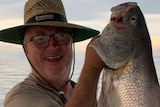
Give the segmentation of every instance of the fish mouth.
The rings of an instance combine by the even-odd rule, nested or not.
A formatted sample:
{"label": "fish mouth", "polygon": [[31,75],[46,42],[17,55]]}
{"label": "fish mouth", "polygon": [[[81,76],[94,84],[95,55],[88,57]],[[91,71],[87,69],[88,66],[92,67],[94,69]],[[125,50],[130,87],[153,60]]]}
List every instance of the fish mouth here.
{"label": "fish mouth", "polygon": [[126,14],[127,10],[123,10],[119,11],[113,11],[111,15],[110,21],[115,28],[119,30],[125,29],[124,28],[124,27],[122,23],[123,23],[123,16]]}

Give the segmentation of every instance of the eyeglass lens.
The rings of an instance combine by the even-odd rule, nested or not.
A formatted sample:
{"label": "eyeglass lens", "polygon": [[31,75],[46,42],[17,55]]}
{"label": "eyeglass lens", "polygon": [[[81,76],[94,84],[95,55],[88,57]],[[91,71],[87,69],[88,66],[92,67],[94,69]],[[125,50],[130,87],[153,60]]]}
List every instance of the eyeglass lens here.
{"label": "eyeglass lens", "polygon": [[53,37],[53,38],[56,42],[58,45],[64,45],[70,42],[71,38],[71,34],[67,33],[56,33],[58,34],[49,35],[43,36],[45,35],[41,35],[33,36],[35,37],[31,38],[31,42],[32,40],[34,44],[37,48],[43,48],[48,46],[51,40],[51,37]]}

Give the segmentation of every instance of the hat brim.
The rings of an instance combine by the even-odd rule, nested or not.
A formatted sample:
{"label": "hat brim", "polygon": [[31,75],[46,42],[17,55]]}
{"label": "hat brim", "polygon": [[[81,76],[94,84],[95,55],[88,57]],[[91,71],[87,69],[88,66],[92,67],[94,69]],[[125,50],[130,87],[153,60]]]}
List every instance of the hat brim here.
{"label": "hat brim", "polygon": [[39,22],[26,24],[19,26],[14,27],[3,30],[0,31],[0,41],[12,43],[17,44],[22,44],[24,36],[24,34],[27,28],[31,26],[48,26],[59,27],[63,27],[71,29],[74,36],[73,39],[74,42],[77,42],[85,40],[90,38],[94,36],[99,34],[100,32],[96,30],[86,27],[74,24],[63,22],[49,21],[45,22],[47,21],[43,22]]}

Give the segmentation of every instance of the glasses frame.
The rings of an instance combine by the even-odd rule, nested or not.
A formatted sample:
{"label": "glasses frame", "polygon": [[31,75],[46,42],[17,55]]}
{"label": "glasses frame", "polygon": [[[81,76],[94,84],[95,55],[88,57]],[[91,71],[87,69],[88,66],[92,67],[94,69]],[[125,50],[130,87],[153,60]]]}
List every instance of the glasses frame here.
{"label": "glasses frame", "polygon": [[[69,43],[73,38],[73,34],[68,32],[61,32],[57,33],[48,35],[44,34],[38,34],[32,37],[28,40],[23,42],[24,45],[30,42],[34,42],[33,43],[36,48],[44,48],[49,46],[52,36],[54,40],[58,45],[64,45]],[[42,41],[40,42],[43,42],[38,44],[38,39],[39,41],[39,43],[41,38],[42,39],[46,41]],[[36,38],[36,37],[42,37],[37,39]],[[42,44],[45,43],[45,45]],[[60,38],[61,36],[61,40]]]}

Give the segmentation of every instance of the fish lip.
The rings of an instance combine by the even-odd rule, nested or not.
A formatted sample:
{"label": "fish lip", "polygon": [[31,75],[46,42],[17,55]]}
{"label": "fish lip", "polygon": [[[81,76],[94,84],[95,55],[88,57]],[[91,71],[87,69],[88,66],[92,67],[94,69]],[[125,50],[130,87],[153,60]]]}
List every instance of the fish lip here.
{"label": "fish lip", "polygon": [[110,21],[111,20],[113,22],[118,23],[123,22],[123,17],[118,17],[120,18],[115,17],[111,17]]}
{"label": "fish lip", "polygon": [[126,28],[124,26],[119,23],[121,22],[113,22],[115,21],[111,22],[112,25],[115,29],[120,30],[124,30]]}

